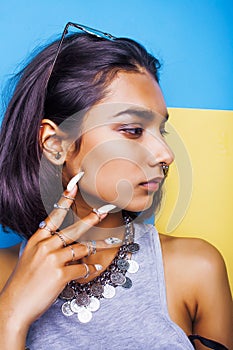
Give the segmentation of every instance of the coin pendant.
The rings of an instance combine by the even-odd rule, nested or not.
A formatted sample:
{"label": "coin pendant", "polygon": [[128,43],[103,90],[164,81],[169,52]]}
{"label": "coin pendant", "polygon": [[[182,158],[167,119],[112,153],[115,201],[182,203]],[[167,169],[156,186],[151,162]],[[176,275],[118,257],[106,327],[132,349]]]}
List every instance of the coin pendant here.
{"label": "coin pendant", "polygon": [[120,285],[124,284],[126,280],[126,277],[120,272],[113,272],[110,277],[111,280],[113,284]]}
{"label": "coin pendant", "polygon": [[70,305],[70,303],[69,302],[65,302],[62,306],[62,309],[61,307],[63,315],[68,316],[70,316],[74,314],[75,313],[71,310]]}
{"label": "coin pendant", "polygon": [[85,306],[89,305],[90,301],[90,298],[86,292],[81,292],[83,293],[78,294],[76,298],[76,302],[78,306]]}
{"label": "coin pendant", "polygon": [[114,287],[108,284],[107,283],[104,287],[104,291],[103,294],[104,298],[110,299],[114,297],[116,293],[116,291]]}
{"label": "coin pendant", "polygon": [[133,243],[129,244],[127,248],[128,252],[133,253],[135,253],[139,251],[140,249],[140,247],[138,243]]}
{"label": "coin pendant", "polygon": [[94,297],[91,297],[90,299],[90,303],[86,308],[92,312],[93,312],[97,311],[100,307],[100,300]]}
{"label": "coin pendant", "polygon": [[91,287],[91,291],[92,295],[98,297],[96,296],[101,296],[104,290],[104,287],[99,283],[94,283]]}
{"label": "coin pendant", "polygon": [[70,309],[75,313],[77,313],[81,311],[84,307],[85,306],[79,306],[76,301],[76,299],[73,299],[70,303]]}
{"label": "coin pendant", "polygon": [[129,262],[128,261],[123,259],[119,259],[117,262],[117,265],[120,270],[124,271],[128,270],[129,266]]}
{"label": "coin pendant", "polygon": [[71,286],[67,285],[60,294],[59,297],[62,299],[70,300],[71,299],[75,296],[75,292]]}
{"label": "coin pendant", "polygon": [[110,245],[119,244],[122,242],[121,240],[116,237],[110,237],[106,239],[105,238],[105,242]]}
{"label": "coin pendant", "polygon": [[126,282],[121,286],[127,289],[131,288],[132,286],[132,280],[128,277],[126,277]]}
{"label": "coin pendant", "polygon": [[134,260],[129,260],[129,267],[127,271],[130,273],[135,273],[137,272],[139,268],[139,264]]}
{"label": "coin pendant", "polygon": [[77,314],[78,320],[82,323],[86,323],[90,322],[90,321],[92,318],[92,312],[89,310],[85,308],[82,309],[84,310],[82,310]]}

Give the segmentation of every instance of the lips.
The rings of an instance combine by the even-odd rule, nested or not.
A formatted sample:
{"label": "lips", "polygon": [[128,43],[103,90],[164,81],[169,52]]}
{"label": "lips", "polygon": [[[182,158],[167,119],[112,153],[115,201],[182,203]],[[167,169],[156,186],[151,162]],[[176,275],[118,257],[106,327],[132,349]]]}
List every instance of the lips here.
{"label": "lips", "polygon": [[158,190],[159,188],[159,186],[163,179],[163,177],[156,177],[156,178],[149,180],[150,181],[140,183],[140,187],[141,186],[145,189],[150,192],[154,192]]}

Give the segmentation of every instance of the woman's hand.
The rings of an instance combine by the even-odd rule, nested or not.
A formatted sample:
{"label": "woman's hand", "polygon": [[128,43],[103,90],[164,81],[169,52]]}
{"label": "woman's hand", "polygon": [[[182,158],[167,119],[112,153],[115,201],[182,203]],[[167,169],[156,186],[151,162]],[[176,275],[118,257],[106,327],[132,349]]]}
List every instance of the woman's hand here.
{"label": "woman's hand", "polygon": [[[74,260],[78,260],[88,255],[88,246],[78,243],[70,244],[76,241],[93,226],[99,223],[99,217],[93,212],[78,222],[64,229],[57,234],[53,234],[61,225],[66,215],[67,211],[59,207],[69,208],[73,201],[68,197],[75,197],[77,189],[76,185],[71,192],[65,191],[58,203],[58,208],[54,209],[41,226],[29,240],[23,253],[17,265],[0,296],[0,328],[1,340],[0,338],[1,349],[23,349],[26,336],[29,328],[32,323],[44,313],[55,300],[66,285],[71,280],[83,278],[89,270],[90,276],[95,277],[100,266],[81,264],[68,264]],[[102,242],[97,242],[97,251],[106,248]],[[17,346],[10,343],[15,334],[17,341]],[[102,220],[106,217],[108,213],[100,214]]]}

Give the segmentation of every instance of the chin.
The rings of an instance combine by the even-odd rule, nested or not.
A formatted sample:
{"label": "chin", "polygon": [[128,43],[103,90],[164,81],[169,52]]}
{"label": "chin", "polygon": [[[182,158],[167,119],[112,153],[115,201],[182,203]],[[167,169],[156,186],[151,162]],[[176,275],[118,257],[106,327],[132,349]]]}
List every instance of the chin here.
{"label": "chin", "polygon": [[130,212],[135,212],[135,213],[139,212],[143,212],[147,210],[152,206],[153,202],[153,197],[150,198],[146,200],[132,200],[128,205],[123,208],[121,209],[123,209]]}

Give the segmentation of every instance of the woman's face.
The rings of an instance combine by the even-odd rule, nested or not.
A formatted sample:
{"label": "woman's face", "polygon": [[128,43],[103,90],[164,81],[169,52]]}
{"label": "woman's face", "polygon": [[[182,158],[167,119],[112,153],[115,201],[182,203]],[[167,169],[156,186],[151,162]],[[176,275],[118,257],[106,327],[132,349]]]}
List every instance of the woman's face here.
{"label": "woman's face", "polygon": [[123,208],[130,211],[143,211],[151,206],[155,192],[157,191],[164,176],[161,166],[162,161],[169,164],[173,161],[173,154],[166,143],[163,135],[168,114],[162,94],[158,84],[146,71],[140,73],[119,73],[108,88],[108,93],[105,100],[91,108],[84,118],[82,140],[78,153],[73,150],[68,151],[65,169],[65,176],[68,180],[81,170],[85,173],[79,184],[79,191],[89,207],[98,207],[107,203],[115,204],[119,208]]}

